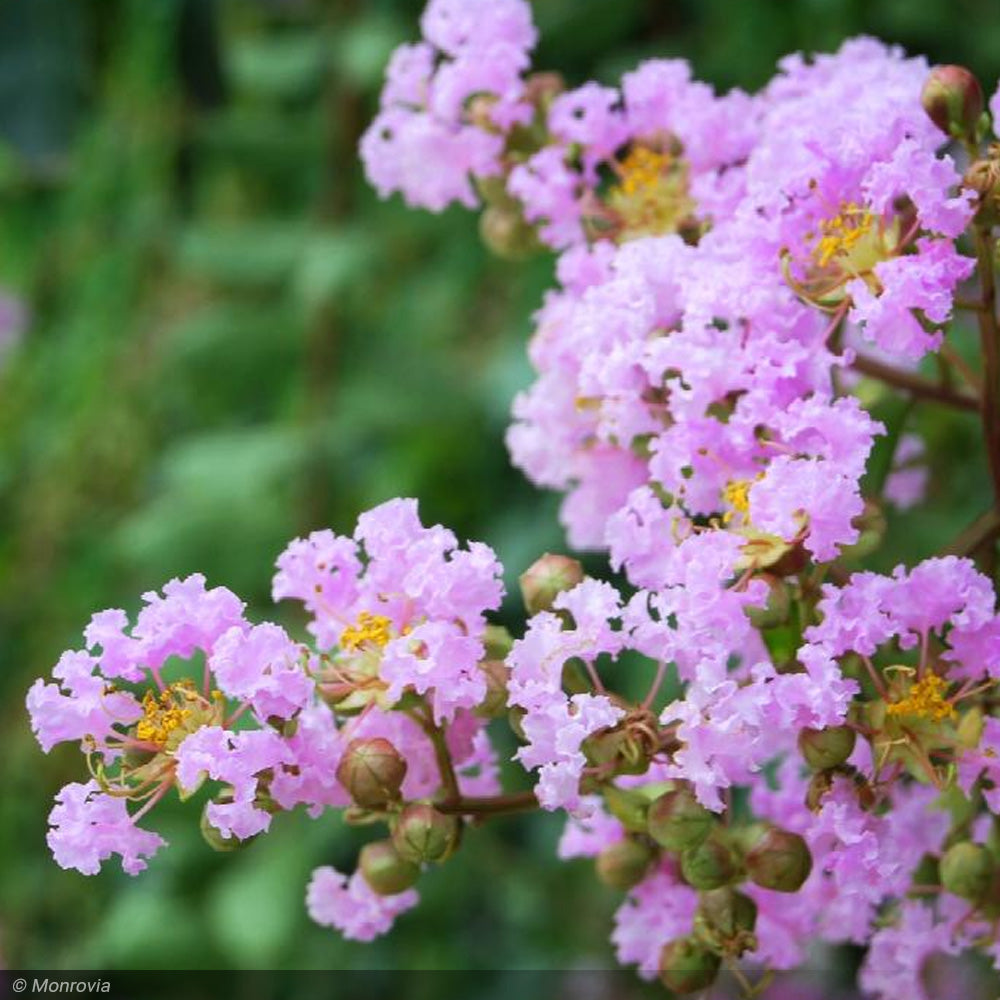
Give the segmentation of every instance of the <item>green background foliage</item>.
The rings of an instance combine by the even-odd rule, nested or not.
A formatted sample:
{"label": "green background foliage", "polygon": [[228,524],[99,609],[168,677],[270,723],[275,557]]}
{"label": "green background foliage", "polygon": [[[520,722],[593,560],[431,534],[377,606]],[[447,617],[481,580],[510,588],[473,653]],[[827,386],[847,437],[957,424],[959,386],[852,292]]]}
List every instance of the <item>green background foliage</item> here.
{"label": "green background foliage", "polygon": [[[240,593],[257,613],[302,628],[292,612],[269,606],[272,562],[290,538],[322,526],[349,532],[359,511],[394,495],[420,496],[423,517],[494,545],[509,568],[507,622],[521,618],[515,575],[544,549],[562,550],[554,497],[534,491],[507,463],[503,440],[511,397],[532,377],[525,355],[531,313],[552,281],[551,258],[516,265],[492,259],[479,242],[475,217],[458,208],[435,216],[378,201],[363,181],[355,152],[357,138],[374,111],[384,65],[395,44],[416,37],[420,3],[409,0],[6,0],[0,4],[0,283],[26,300],[32,316],[23,340],[0,373],[0,726],[0,957],[8,966],[42,968],[545,968],[613,965],[607,937],[616,896],[596,883],[584,862],[555,863],[558,819],[504,820],[472,837],[458,858],[422,881],[423,905],[372,946],[348,944],[307,920],[302,903],[308,872],[319,863],[350,870],[360,837],[335,817],[280,816],[269,835],[237,855],[216,855],[202,842],[193,812],[165,804],[153,820],[172,845],[134,880],[109,867],[95,879],[59,870],[45,850],[45,820],[54,791],[83,772],[73,747],[42,756],[29,734],[23,696],[99,608],[137,606],[139,593],[196,570]],[[781,55],[797,48],[829,50],[858,31],[880,35],[939,61],[968,63],[991,89],[1000,69],[1000,23],[992,0],[536,0],[538,67],[560,70],[571,84],[615,77],[648,55],[687,56],[700,76],[722,86],[763,84]],[[985,506],[985,480],[975,423],[932,410],[919,418],[936,451],[930,505],[899,520],[876,566],[930,554]],[[897,421],[900,405],[885,399],[876,412]]]}

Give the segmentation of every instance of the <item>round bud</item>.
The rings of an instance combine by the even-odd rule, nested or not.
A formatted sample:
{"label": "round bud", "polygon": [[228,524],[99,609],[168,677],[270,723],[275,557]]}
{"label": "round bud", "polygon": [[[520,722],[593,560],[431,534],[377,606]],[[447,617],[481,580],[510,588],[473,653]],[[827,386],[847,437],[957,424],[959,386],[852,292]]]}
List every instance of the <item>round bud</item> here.
{"label": "round bud", "polygon": [[985,847],[969,842],[960,842],[949,848],[942,858],[940,864],[940,875],[941,883],[948,892],[971,901],[977,901],[983,899],[989,891],[994,873],[994,861]]}
{"label": "round bud", "polygon": [[740,934],[749,934],[754,931],[757,917],[757,906],[754,900],[743,893],[728,887],[725,887],[701,893],[698,914],[708,929],[723,940],[732,940]]}
{"label": "round bud", "polygon": [[627,838],[606,848],[596,857],[596,869],[599,879],[611,888],[627,891],[643,880],[654,857],[654,851],[646,844],[631,838]]}
{"label": "round bud", "polygon": [[788,621],[792,604],[789,589],[783,580],[776,577],[767,577],[768,589],[767,603],[763,607],[755,606],[745,606],[744,610],[755,628],[764,629],[775,627],[784,624]]}
{"label": "round bud", "polygon": [[855,748],[856,732],[848,726],[837,726],[823,729],[815,729],[805,728],[800,731],[798,738],[799,749],[810,768],[816,771],[828,770],[846,762]]}
{"label": "round bud", "polygon": [[484,718],[498,718],[507,711],[508,685],[510,670],[502,660],[487,659],[478,663],[478,668],[486,678],[486,694],[483,700],[475,710],[475,714]]}
{"label": "round bud", "polygon": [[398,894],[413,886],[417,880],[420,870],[418,865],[400,856],[391,840],[382,840],[366,844],[362,849],[359,856],[359,866],[362,876],[373,891],[380,895],[389,896]]}
{"label": "round bud", "polygon": [[647,816],[647,829],[650,836],[661,846],[673,851],[679,851],[696,846],[707,838],[714,823],[713,814],[699,803],[690,789],[684,787],[664,793],[650,805]]}
{"label": "round bud", "polygon": [[485,659],[503,661],[512,649],[513,639],[508,630],[503,626],[488,624],[483,633],[482,639],[485,651]]}
{"label": "round bud", "polygon": [[678,994],[687,994],[708,988],[715,981],[721,962],[718,955],[691,938],[684,938],[670,942],[663,947],[659,961],[659,977],[664,986]]}
{"label": "round bud", "polygon": [[525,220],[516,206],[508,205],[488,205],[480,215],[479,224],[481,238],[488,249],[502,259],[515,261],[522,260],[537,250],[539,246],[534,228]]}
{"label": "round bud", "polygon": [[444,860],[453,850],[457,844],[460,830],[460,819],[456,816],[442,813],[430,805],[422,803],[411,803],[402,810],[393,826],[392,841],[402,857],[415,863],[436,862]]}
{"label": "round bud", "polygon": [[348,792],[356,804],[366,809],[381,809],[397,797],[407,770],[407,764],[390,742],[383,738],[353,739],[346,748],[336,772],[337,779]]}
{"label": "round bud", "polygon": [[226,853],[238,850],[250,843],[255,837],[242,840],[235,836],[224,836],[211,822],[208,816],[208,807],[210,803],[206,803],[201,813],[200,820],[200,831],[206,843],[217,852]]}
{"label": "round bud", "polygon": [[551,610],[554,600],[560,593],[570,590],[583,580],[584,576],[582,566],[578,561],[566,556],[546,553],[537,560],[520,576],[519,581],[524,602],[529,614],[533,615],[541,611]]}
{"label": "round bud", "polygon": [[805,840],[797,834],[776,828],[771,828],[765,833],[748,854],[746,860],[747,869],[751,879],[759,886],[777,891],[796,892],[808,878],[812,868],[811,854]]}
{"label": "round bud", "polygon": [[740,867],[736,856],[732,848],[718,837],[710,837],[703,842],[682,852],[680,859],[681,874],[686,882],[696,889],[707,890],[719,888],[732,882],[740,875]]}
{"label": "round bud", "polygon": [[933,68],[925,83],[921,96],[921,102],[925,111],[937,127],[951,138],[974,139],[985,105],[983,91],[976,77],[965,67],[954,65],[944,65]]}

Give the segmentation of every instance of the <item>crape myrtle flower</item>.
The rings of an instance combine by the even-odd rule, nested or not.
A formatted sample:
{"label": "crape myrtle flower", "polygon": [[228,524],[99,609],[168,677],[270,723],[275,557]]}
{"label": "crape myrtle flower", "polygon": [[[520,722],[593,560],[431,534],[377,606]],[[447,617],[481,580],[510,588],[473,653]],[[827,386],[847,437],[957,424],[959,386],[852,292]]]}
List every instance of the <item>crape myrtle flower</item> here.
{"label": "crape myrtle flower", "polygon": [[420,522],[415,500],[392,500],[361,515],[353,539],[324,530],[293,542],[279,558],[273,589],[274,598],[301,600],[310,616],[309,628],[322,652],[321,692],[341,709],[358,708],[371,704],[390,709],[408,689],[429,698],[436,722],[450,721],[460,709],[474,709],[487,695],[486,677],[477,665],[484,657],[485,611],[498,609],[503,593],[500,566],[492,549],[478,541],[460,549],[453,533],[440,525],[426,529]]}
{"label": "crape myrtle flower", "polygon": [[620,90],[590,82],[553,98],[546,117],[550,141],[511,171],[507,189],[521,201],[526,219],[538,225],[542,241],[557,249],[604,239],[622,241],[642,236],[680,233],[693,242],[718,218],[732,211],[743,192],[742,165],[756,140],[757,109],[755,100],[738,89],[718,97],[706,83],[693,80],[686,61],[657,59],[645,62],[622,78]]}
{"label": "crape myrtle flower", "polygon": [[380,111],[361,140],[360,152],[369,179],[383,198],[400,191],[408,204],[438,212],[454,201],[473,208],[478,200],[471,179],[492,177],[500,172],[505,141],[503,131],[530,119],[534,111],[523,98],[523,75],[536,38],[529,4],[521,0],[430,0],[421,20],[424,41],[399,47],[389,62]]}
{"label": "crape myrtle flower", "polygon": [[[134,875],[165,841],[139,826],[139,821],[173,787],[186,799],[208,778],[223,785],[225,791],[207,804],[206,821],[222,839],[247,839],[267,829],[271,819],[266,782],[289,757],[279,728],[309,703],[314,685],[302,666],[307,654],[275,624],[252,625],[243,618],[243,603],[225,587],[206,589],[204,577],[197,575],[168,583],[161,594],[150,592],[131,629],[125,611],[111,610],[94,615],[85,632],[86,650],[65,652],[53,670],[54,684],[37,679],[26,698],[33,730],[45,751],[62,742],[78,742],[86,756],[92,780],[64,787],[50,815],[49,844],[59,865],[93,875],[111,854],[120,853],[124,869]],[[185,673],[175,680],[175,661],[185,661]],[[251,719],[262,728],[242,728]]]}
{"label": "crape myrtle flower", "polygon": [[972,194],[959,190],[960,176],[950,155],[939,150],[946,139],[923,110],[919,97],[929,69],[926,62],[868,38],[847,41],[836,54],[816,56],[811,62],[794,55],[782,61],[780,73],[765,91],[761,137],[747,160],[747,194],[739,210],[753,253],[779,261],[789,284],[803,300],[821,311],[844,316],[860,329],[861,336],[899,358],[918,358],[942,344],[941,326],[950,318],[956,286],[970,274],[975,262],[959,253],[954,242],[972,219]]}

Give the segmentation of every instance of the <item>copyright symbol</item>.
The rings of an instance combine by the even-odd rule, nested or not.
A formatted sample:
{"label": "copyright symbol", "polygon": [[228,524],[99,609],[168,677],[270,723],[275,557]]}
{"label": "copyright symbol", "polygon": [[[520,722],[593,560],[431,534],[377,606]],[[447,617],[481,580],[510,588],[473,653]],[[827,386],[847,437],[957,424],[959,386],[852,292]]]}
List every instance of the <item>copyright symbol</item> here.
{"label": "copyright symbol", "polygon": [[23,978],[18,978],[12,982],[12,988],[15,993],[21,993],[27,988],[27,980]]}

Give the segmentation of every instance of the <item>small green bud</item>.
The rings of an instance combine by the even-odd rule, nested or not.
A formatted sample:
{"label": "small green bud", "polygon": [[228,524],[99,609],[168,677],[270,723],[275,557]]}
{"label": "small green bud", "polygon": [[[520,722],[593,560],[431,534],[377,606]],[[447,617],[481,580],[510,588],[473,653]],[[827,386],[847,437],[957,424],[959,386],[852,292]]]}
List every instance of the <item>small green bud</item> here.
{"label": "small green bud", "polygon": [[941,884],[948,892],[971,901],[979,901],[985,897],[991,886],[995,869],[993,859],[985,847],[969,842],[960,842],[949,848],[942,858],[940,864],[940,872]]}
{"label": "small green bud", "polygon": [[698,915],[708,930],[725,942],[732,940],[741,934],[750,934],[754,931],[757,917],[757,906],[754,900],[743,893],[729,887],[723,887],[701,893]]}
{"label": "small green bud", "polygon": [[480,216],[479,223],[480,236],[488,249],[501,259],[515,261],[523,260],[535,253],[540,247],[536,232],[532,226],[526,221],[516,205],[493,205],[487,205]]}
{"label": "small green bud", "polygon": [[650,805],[647,817],[647,829],[649,834],[657,843],[671,851],[679,851],[696,846],[707,838],[715,821],[712,813],[698,802],[692,791],[685,786],[662,794]]}
{"label": "small green bud", "polygon": [[404,808],[393,825],[392,841],[401,856],[416,863],[435,862],[443,861],[457,846],[461,826],[459,817],[440,812],[432,806],[424,803],[411,803]]}
{"label": "small green bud", "polygon": [[490,624],[485,627],[483,635],[483,642],[486,660],[505,660],[513,646],[513,639],[506,627]]}
{"label": "small green bud", "polygon": [[560,593],[570,590],[583,580],[584,576],[582,566],[578,561],[566,556],[546,553],[537,560],[520,576],[519,581],[524,602],[529,614],[533,615],[539,612],[551,610],[555,599]]}
{"label": "small green bud", "polygon": [[386,896],[396,895],[413,886],[419,876],[420,870],[418,865],[400,856],[391,840],[381,840],[366,844],[362,849],[359,856],[359,866],[362,876],[374,892]]}
{"label": "small green bud", "polygon": [[712,836],[696,846],[688,848],[681,853],[680,860],[681,873],[685,881],[694,888],[704,890],[716,889],[735,881],[740,874],[740,867],[738,859],[732,848],[717,836]]}
{"label": "small green bud", "polygon": [[762,629],[775,627],[788,622],[792,604],[788,586],[781,579],[774,577],[769,577],[767,581],[769,586],[768,600],[763,607],[753,606],[745,606],[745,612],[756,629]]}
{"label": "small green bud", "polygon": [[356,804],[366,809],[381,809],[397,797],[407,770],[406,762],[391,743],[383,738],[353,739],[347,746],[336,772],[337,779],[348,792]]}
{"label": "small green bud", "polygon": [[200,831],[206,843],[215,851],[225,853],[236,851],[246,846],[254,840],[257,836],[242,840],[235,836],[225,837],[210,821],[208,815],[208,807],[211,803],[206,803],[201,813],[200,820]]}
{"label": "small green bud", "polygon": [[510,670],[502,660],[484,660],[478,664],[478,668],[483,674],[486,680],[487,691],[483,700],[475,710],[476,715],[485,718],[498,718],[507,711],[508,685]]}
{"label": "small green bud", "polygon": [[683,938],[668,943],[662,949],[659,962],[659,977],[664,986],[678,994],[689,994],[709,987],[716,979],[721,962],[721,957],[691,938]]}
{"label": "small green bud", "polygon": [[856,732],[848,726],[837,726],[818,730],[807,728],[801,730],[798,737],[798,746],[806,762],[813,771],[824,771],[839,766],[847,761],[854,749],[856,740]]}
{"label": "small green bud", "polygon": [[637,833],[645,833],[647,829],[647,815],[649,807],[649,800],[639,792],[632,789],[622,789],[612,785],[607,785],[602,790],[605,803],[609,811],[614,817],[620,821],[627,831]]}
{"label": "small green bud", "polygon": [[797,834],[776,828],[770,828],[747,855],[746,863],[749,876],[756,884],[769,889],[786,892],[796,892],[804,884],[812,869],[811,853],[804,839]]}
{"label": "small green bud", "polygon": [[627,838],[606,848],[596,857],[596,871],[602,882],[612,888],[627,891],[643,880],[654,858],[654,852],[649,845],[633,838]]}
{"label": "small green bud", "polygon": [[976,77],[965,67],[954,65],[941,65],[933,68],[924,85],[921,96],[921,103],[928,116],[941,131],[949,137],[974,141],[985,109],[985,101],[982,89]]}

